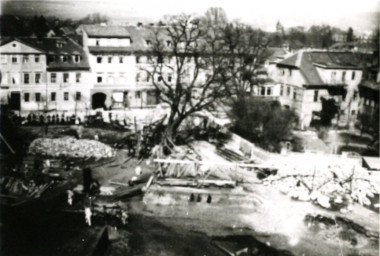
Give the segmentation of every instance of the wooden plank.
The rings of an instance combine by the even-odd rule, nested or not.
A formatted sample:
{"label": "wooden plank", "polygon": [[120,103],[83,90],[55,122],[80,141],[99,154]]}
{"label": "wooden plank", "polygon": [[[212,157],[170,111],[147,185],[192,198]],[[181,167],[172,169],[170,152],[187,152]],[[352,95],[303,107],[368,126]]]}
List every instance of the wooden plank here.
{"label": "wooden plank", "polygon": [[166,163],[185,164],[192,164],[196,163],[201,164],[206,164],[222,166],[234,166],[250,168],[262,168],[277,169],[277,167],[273,166],[266,165],[260,164],[253,164],[237,163],[214,161],[202,161],[188,160],[172,159],[168,158],[170,159],[154,159],[153,161],[157,163]]}

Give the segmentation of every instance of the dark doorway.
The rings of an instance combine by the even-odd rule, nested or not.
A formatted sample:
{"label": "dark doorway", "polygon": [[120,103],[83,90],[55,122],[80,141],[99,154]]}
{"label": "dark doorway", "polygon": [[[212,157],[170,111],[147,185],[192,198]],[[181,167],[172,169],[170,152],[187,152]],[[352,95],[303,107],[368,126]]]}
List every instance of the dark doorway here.
{"label": "dark doorway", "polygon": [[101,108],[105,109],[106,108],[105,104],[106,96],[104,93],[96,93],[92,95],[92,109],[96,109]]}
{"label": "dark doorway", "polygon": [[11,92],[11,94],[9,100],[9,109],[14,110],[20,110],[21,106],[21,96],[20,92]]}

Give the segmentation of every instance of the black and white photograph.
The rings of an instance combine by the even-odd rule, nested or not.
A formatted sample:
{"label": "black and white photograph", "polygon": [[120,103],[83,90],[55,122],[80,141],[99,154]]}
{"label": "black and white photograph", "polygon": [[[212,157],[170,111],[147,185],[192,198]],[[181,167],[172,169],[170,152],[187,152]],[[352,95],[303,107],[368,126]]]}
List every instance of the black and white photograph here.
{"label": "black and white photograph", "polygon": [[0,256],[360,256],[378,256],[380,227],[380,148],[379,144],[380,50],[380,0],[374,0],[108,0],[0,0]]}

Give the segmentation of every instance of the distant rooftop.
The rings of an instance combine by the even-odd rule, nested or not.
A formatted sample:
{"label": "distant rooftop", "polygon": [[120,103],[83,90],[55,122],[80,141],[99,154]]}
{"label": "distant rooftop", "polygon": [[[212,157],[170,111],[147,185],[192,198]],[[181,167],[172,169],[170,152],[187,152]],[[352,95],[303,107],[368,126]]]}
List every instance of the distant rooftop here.
{"label": "distant rooftop", "polygon": [[131,35],[125,26],[117,26],[97,25],[82,25],[79,27],[82,27],[89,37],[96,38],[106,37],[113,38],[130,38]]}

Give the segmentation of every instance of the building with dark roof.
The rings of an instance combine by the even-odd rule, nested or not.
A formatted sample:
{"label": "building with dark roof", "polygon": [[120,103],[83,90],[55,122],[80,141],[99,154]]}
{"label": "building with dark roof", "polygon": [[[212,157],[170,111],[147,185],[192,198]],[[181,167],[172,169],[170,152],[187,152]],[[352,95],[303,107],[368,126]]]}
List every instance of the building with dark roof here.
{"label": "building with dark roof", "polygon": [[12,110],[18,110],[23,114],[35,111],[42,111],[49,110],[74,112],[80,109],[88,108],[89,92],[91,85],[91,74],[87,54],[78,43],[69,38],[32,38],[9,38],[2,40],[0,45],[1,57],[1,73],[2,103],[8,102]]}
{"label": "building with dark roof", "polygon": [[306,127],[310,125],[315,113],[321,111],[321,98],[333,98],[340,106],[345,114],[341,119],[342,122],[348,123],[355,120],[359,109],[358,86],[362,77],[362,72],[363,54],[348,52],[336,52],[316,50],[302,50],[297,53],[277,63],[276,68],[270,72],[270,77],[276,82],[276,86],[271,91],[276,93],[280,101],[285,105],[296,110],[300,117],[302,127]]}

